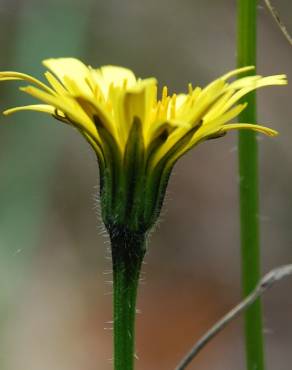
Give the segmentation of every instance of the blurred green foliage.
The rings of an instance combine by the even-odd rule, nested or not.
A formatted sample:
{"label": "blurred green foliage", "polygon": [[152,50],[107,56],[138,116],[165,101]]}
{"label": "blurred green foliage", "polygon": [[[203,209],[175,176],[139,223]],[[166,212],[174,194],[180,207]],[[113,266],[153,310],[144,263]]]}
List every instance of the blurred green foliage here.
{"label": "blurred green foliage", "polygon": [[[5,322],[11,305],[21,287],[21,283],[25,269],[35,247],[41,243],[47,232],[46,227],[46,220],[47,210],[50,206],[50,187],[54,177],[56,159],[62,154],[62,145],[65,139],[61,133],[52,140],[46,139],[50,132],[52,121],[51,117],[46,118],[42,115],[27,113],[6,118],[1,116],[1,126],[2,146],[0,150],[0,202],[1,206],[0,219],[0,314],[0,320]],[[75,56],[80,57],[85,52],[84,48],[88,24],[88,16],[91,8],[90,1],[85,0],[81,4],[87,3],[85,8],[78,2],[68,0],[60,2],[55,0],[45,2],[37,1],[11,3],[7,1],[5,5],[13,14],[13,24],[9,24],[0,16],[0,30],[3,42],[7,47],[7,53],[3,52],[2,57],[1,69],[14,69],[40,76],[44,70],[41,65],[42,60],[49,57],[68,56]],[[20,84],[16,81],[14,86],[1,84],[1,107],[7,106],[20,105],[29,101],[16,87]]]}

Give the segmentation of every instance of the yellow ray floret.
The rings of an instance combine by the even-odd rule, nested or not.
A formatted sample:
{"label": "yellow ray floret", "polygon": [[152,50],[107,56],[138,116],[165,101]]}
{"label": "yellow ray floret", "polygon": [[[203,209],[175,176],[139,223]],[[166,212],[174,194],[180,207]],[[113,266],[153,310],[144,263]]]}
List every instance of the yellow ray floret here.
{"label": "yellow ray floret", "polygon": [[249,123],[229,123],[247,106],[241,99],[248,93],[261,87],[272,85],[285,85],[287,81],[285,75],[279,75],[264,77],[258,75],[239,78],[229,82],[230,78],[252,70],[254,67],[246,67],[232,71],[215,80],[204,88],[198,87],[194,88],[189,84],[187,93],[169,95],[166,87],[163,88],[161,98],[157,97],[157,82],[155,78],[143,79],[137,79],[132,71],[123,67],[111,66],[105,66],[95,69],[74,58],[47,59],[42,63],[50,70],[45,73],[48,85],[29,75],[17,72],[0,72],[0,81],[13,80],[23,80],[33,85],[20,88],[43,103],[8,109],[3,114],[9,114],[22,110],[33,110],[46,113],[77,128],[97,151],[104,145],[100,130],[105,129],[115,142],[122,156],[125,150],[130,131],[134,120],[138,119],[141,123],[144,149],[150,148],[154,140],[167,128],[167,135],[156,152],[153,161],[153,166],[187,135],[191,135],[185,144],[177,151],[182,154],[198,143],[211,137],[215,137],[234,129],[251,129],[271,136],[276,135],[276,131],[262,126]]}

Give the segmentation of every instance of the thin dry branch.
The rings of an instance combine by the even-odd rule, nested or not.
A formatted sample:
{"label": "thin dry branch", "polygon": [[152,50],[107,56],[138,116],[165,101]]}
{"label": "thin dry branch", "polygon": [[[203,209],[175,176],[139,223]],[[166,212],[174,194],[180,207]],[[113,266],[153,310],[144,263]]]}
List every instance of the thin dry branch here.
{"label": "thin dry branch", "polygon": [[285,25],[282,21],[277,11],[273,5],[272,4],[270,0],[264,0],[267,7],[269,11],[279,27],[285,37],[291,46],[292,46],[292,37],[288,31]]}
{"label": "thin dry branch", "polygon": [[237,305],[224,316],[210,329],[199,340],[191,349],[186,355],[175,369],[176,370],[184,370],[192,361],[195,357],[206,345],[211,339],[215,336],[229,323],[254,303],[263,293],[274,285],[274,283],[292,274],[292,263],[275,269],[266,274],[260,281],[256,288],[241,302]]}

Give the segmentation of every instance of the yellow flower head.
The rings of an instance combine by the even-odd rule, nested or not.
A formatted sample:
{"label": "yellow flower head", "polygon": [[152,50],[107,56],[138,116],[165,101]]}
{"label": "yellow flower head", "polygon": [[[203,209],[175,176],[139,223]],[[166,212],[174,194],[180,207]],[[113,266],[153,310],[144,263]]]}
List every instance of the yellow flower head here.
{"label": "yellow flower head", "polygon": [[[4,111],[6,115],[22,110],[32,110],[48,113],[57,119],[77,128],[91,145],[97,154],[99,160],[104,217],[106,224],[117,223],[128,218],[130,213],[136,215],[135,228],[142,224],[146,229],[150,227],[160,210],[169,174],[176,160],[200,142],[215,137],[219,137],[233,129],[251,129],[271,136],[276,135],[276,131],[265,127],[250,123],[230,123],[247,105],[241,101],[244,95],[260,87],[271,85],[283,85],[287,83],[284,75],[264,77],[256,75],[240,78],[228,83],[229,79],[254,67],[246,67],[232,71],[215,80],[205,87],[193,87],[189,84],[187,93],[169,95],[167,87],[163,87],[161,97],[157,93],[157,82],[155,78],[137,79],[131,70],[115,66],[104,66],[98,69],[88,67],[75,58],[46,59],[43,63],[49,70],[45,74],[48,85],[26,74],[15,72],[0,72],[0,80],[24,80],[32,85],[19,88],[44,103],[14,108]],[[140,199],[142,192],[145,196],[145,203]]]}

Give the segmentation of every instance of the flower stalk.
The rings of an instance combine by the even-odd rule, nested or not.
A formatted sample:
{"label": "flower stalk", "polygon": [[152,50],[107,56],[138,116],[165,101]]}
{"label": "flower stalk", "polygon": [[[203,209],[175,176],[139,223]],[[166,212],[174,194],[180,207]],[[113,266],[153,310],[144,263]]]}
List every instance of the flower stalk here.
{"label": "flower stalk", "polygon": [[135,327],[136,305],[137,291],[141,267],[145,251],[145,237],[143,234],[139,235],[134,235],[133,233],[121,232],[111,237],[113,272],[113,282],[114,298],[113,302],[114,320],[114,370],[134,370],[135,338]]}
{"label": "flower stalk", "polygon": [[[247,132],[239,132],[239,167],[240,189],[240,214],[241,236],[242,289],[244,297],[248,296],[258,283],[260,276],[260,254],[259,231],[259,222],[258,217],[259,211],[258,188],[258,148],[256,134],[251,131]],[[257,0],[238,0],[238,66],[243,67],[249,65],[256,65],[256,26]],[[262,315],[262,309],[260,300],[258,300],[245,312],[245,336],[246,364],[248,370],[264,370],[264,353]],[[239,119],[249,122],[256,122],[256,98],[254,90],[244,99],[248,104],[247,108],[240,114]]]}

